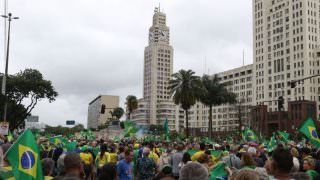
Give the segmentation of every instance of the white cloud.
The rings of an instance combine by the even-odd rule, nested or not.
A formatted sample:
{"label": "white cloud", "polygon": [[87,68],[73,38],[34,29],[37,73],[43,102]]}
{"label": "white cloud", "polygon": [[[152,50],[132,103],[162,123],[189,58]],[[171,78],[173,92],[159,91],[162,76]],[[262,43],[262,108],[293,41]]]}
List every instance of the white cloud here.
{"label": "white cloud", "polygon": [[[246,64],[252,63],[252,39],[251,0],[229,0],[223,1],[217,0],[111,0],[9,0],[9,11],[21,19],[12,22],[12,37],[9,72],[14,73],[26,68],[35,68],[40,70],[46,78],[52,81],[60,95],[56,101],[50,104],[45,101],[40,102],[33,113],[39,115],[41,121],[54,125],[64,124],[66,119],[74,119],[82,123],[86,124],[88,102],[100,94],[120,95],[121,99],[121,104],[123,108],[125,98],[129,93],[142,97],[143,73],[143,55],[144,47],[147,46],[148,30],[151,25],[154,7],[161,1],[161,7],[167,15],[167,23],[171,31],[171,43],[175,51],[174,58],[174,71],[184,68],[193,69],[200,75],[205,72],[205,60],[210,73],[214,73],[240,66],[242,62],[242,50],[245,49],[246,55]],[[0,71],[3,71],[3,61],[0,61]],[[3,42],[3,36],[0,36],[0,42]],[[0,4],[0,11],[4,5]],[[0,34],[4,34],[1,27]],[[1,51],[4,44],[0,44]],[[0,50],[0,59],[2,55]]]}

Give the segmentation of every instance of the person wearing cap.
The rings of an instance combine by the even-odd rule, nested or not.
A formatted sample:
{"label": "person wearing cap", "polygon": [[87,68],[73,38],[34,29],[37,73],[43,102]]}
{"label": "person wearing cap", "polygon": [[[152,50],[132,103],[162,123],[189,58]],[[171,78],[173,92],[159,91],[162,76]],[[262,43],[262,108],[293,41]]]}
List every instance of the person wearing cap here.
{"label": "person wearing cap", "polygon": [[143,180],[151,180],[155,175],[157,170],[157,166],[153,159],[149,158],[150,150],[149,148],[144,148],[143,150],[143,154],[142,158],[138,159],[136,167],[136,170],[135,175],[138,179]]}

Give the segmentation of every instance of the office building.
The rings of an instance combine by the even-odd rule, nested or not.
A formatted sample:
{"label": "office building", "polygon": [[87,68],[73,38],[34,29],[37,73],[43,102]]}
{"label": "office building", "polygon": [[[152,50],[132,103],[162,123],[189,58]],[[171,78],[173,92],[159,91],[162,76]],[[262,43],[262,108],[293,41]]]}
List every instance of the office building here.
{"label": "office building", "polygon": [[268,111],[278,111],[277,100],[281,95],[284,99],[284,110],[288,109],[287,105],[289,101],[304,100],[316,101],[318,114],[319,119],[319,111],[320,89],[319,85],[320,77],[315,77],[296,84],[296,87],[291,88],[291,82],[312,76],[320,74],[319,69],[320,52],[319,45],[319,30],[320,16],[319,1],[313,0],[253,0],[253,51],[254,93],[253,104],[263,104],[268,105]]}
{"label": "office building", "polygon": [[89,103],[88,110],[87,128],[92,128],[96,129],[101,125],[105,125],[107,122],[113,118],[109,112],[118,107],[119,107],[119,96],[104,95],[100,95],[97,97]]}

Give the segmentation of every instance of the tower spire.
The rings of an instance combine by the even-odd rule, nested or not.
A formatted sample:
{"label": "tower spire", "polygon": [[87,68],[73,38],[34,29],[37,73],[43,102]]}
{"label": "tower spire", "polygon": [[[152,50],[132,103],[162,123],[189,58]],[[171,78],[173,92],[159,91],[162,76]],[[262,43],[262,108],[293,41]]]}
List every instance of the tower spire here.
{"label": "tower spire", "polygon": [[160,1],[159,4],[159,12],[161,12],[160,5]]}

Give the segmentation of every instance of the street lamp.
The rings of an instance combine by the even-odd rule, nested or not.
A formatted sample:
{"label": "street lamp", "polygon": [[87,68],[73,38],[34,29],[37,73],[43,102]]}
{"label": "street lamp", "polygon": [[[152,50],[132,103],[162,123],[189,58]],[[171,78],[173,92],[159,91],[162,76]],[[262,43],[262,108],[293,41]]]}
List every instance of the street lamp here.
{"label": "street lamp", "polygon": [[8,75],[8,70],[9,54],[9,49],[10,37],[11,23],[12,19],[19,19],[19,17],[13,17],[11,13],[8,13],[8,17],[7,15],[1,15],[1,17],[8,19],[8,32],[7,43],[7,47],[5,67],[5,73],[3,77],[2,84],[2,93],[5,97],[4,114],[4,119],[3,119],[6,123],[7,111],[7,104],[6,87],[6,79]]}

